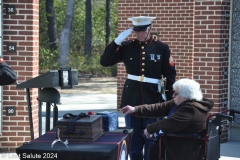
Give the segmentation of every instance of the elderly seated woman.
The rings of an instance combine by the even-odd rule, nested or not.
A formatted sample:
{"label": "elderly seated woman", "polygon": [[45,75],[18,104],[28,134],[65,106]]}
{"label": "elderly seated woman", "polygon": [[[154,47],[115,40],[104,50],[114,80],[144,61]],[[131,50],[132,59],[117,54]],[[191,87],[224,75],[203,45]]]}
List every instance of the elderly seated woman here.
{"label": "elderly seated woman", "polygon": [[[200,87],[200,84],[194,80],[188,79],[180,79],[173,84],[173,88],[175,91],[173,95],[173,99],[169,101],[161,103],[151,104],[146,104],[138,106],[133,107],[128,105],[122,108],[122,112],[125,114],[133,114],[139,117],[160,117],[169,116],[159,121],[148,125],[144,131],[145,136],[149,138],[151,134],[160,130],[167,134],[174,134],[178,133],[185,134],[194,134],[203,132],[206,128],[208,113],[213,107],[213,102],[204,98],[203,97]],[[169,136],[165,136],[163,140],[166,150],[166,160],[204,160],[204,143],[199,140],[182,138]],[[171,116],[168,112],[172,112]]]}

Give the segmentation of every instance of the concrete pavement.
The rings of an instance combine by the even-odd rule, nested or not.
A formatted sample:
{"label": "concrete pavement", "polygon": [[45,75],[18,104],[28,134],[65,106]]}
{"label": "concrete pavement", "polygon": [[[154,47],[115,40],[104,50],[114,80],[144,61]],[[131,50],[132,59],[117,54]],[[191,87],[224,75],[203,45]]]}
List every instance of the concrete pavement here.
{"label": "concrete pavement", "polygon": [[[59,114],[59,118],[60,118],[66,113],[70,113],[77,114],[83,112],[85,113],[89,111],[96,112],[94,113],[105,110],[110,111],[117,111],[117,95],[115,94],[62,94],[61,97],[61,105],[58,105]],[[218,160],[240,160],[240,142],[225,142],[227,143],[222,143],[220,146],[220,152],[221,158]],[[0,160],[17,160],[18,158],[16,154],[14,153],[0,153]],[[121,112],[117,112],[119,116],[119,126],[123,127],[124,126],[125,126],[124,116]],[[45,106],[43,106],[43,116],[42,133],[45,133]]]}
{"label": "concrete pavement", "polygon": [[220,153],[221,157],[220,160],[240,160],[240,142],[225,142],[227,143],[222,143],[220,146]]}

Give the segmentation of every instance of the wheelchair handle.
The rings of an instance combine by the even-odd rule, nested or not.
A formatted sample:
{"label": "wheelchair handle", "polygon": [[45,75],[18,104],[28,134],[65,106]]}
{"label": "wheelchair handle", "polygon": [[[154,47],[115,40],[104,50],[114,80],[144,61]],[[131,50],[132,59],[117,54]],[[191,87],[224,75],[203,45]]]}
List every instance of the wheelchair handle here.
{"label": "wheelchair handle", "polygon": [[240,111],[233,109],[231,109],[229,115],[233,117],[233,122],[235,118],[235,114],[240,114]]}
{"label": "wheelchair handle", "polygon": [[240,114],[240,111],[233,109],[231,109],[230,111],[230,115],[231,113],[235,113]]}
{"label": "wheelchair handle", "polygon": [[208,116],[208,120],[209,119],[212,117],[216,116],[216,117],[219,121],[221,117],[224,118],[226,118],[230,121],[234,121],[235,116],[233,115],[236,114],[240,114],[240,111],[233,109],[229,109],[231,110],[226,110],[221,113],[225,113],[230,112],[229,115],[219,113],[215,113],[211,115]]}
{"label": "wheelchair handle", "polygon": [[222,111],[222,113],[226,113],[229,112],[233,114],[234,113],[240,114],[240,111],[234,109],[230,109],[228,110]]}
{"label": "wheelchair handle", "polygon": [[210,116],[216,116],[216,117],[212,122],[214,125],[219,126],[221,122],[221,118],[225,118],[229,120],[231,123],[233,121],[233,117],[231,116],[219,113],[215,114]]}
{"label": "wheelchair handle", "polygon": [[228,119],[229,121],[233,121],[233,116],[230,115],[220,114],[221,113],[217,114],[218,117],[219,115],[219,117]]}

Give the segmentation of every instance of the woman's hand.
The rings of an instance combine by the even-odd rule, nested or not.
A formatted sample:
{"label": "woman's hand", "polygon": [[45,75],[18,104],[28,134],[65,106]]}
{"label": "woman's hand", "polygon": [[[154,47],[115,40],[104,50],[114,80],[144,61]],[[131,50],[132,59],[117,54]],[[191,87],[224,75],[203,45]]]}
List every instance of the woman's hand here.
{"label": "woman's hand", "polygon": [[146,128],[144,131],[144,135],[148,138],[150,138],[150,134],[148,132]]}
{"label": "woman's hand", "polygon": [[126,106],[121,109],[122,113],[126,115],[126,114],[130,114],[135,112],[136,111],[135,107],[133,107],[128,105]]}

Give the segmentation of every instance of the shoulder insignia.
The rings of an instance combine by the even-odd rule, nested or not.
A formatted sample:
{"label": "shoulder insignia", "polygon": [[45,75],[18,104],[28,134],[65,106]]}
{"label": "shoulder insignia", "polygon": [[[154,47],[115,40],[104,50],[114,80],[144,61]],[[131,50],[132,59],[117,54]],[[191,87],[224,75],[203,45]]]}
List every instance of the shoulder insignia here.
{"label": "shoulder insignia", "polygon": [[170,54],[169,60],[169,64],[170,66],[174,66],[174,61],[172,55]]}

